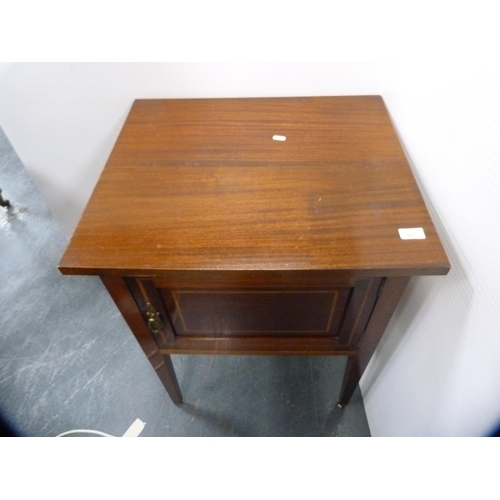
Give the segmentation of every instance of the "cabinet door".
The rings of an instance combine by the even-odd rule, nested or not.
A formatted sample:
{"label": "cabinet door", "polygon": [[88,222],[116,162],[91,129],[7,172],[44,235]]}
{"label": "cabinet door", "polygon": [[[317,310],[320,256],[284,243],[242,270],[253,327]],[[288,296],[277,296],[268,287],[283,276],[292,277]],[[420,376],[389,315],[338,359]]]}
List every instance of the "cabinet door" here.
{"label": "cabinet door", "polygon": [[350,289],[344,288],[332,290],[243,290],[178,290],[160,289],[159,291],[177,336],[205,336],[214,337],[237,336],[337,336],[349,295]]}
{"label": "cabinet door", "polygon": [[156,329],[155,334],[159,347],[172,352],[235,352],[294,352],[312,353],[333,352],[354,349],[373,307],[381,280],[361,280],[350,286],[307,288],[292,287],[285,289],[261,288],[222,288],[213,289],[167,286],[159,280],[129,280],[129,285],[146,321]]}

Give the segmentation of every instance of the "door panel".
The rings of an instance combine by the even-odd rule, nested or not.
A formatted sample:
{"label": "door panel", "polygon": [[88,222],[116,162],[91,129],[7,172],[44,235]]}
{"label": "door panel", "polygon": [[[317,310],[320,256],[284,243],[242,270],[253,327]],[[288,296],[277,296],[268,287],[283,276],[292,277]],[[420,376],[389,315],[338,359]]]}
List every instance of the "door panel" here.
{"label": "door panel", "polygon": [[349,288],[345,289],[312,291],[298,290],[285,291],[281,290],[176,290],[161,289],[160,293],[170,317],[177,336],[250,336],[254,335],[277,336],[299,335],[332,336],[337,335],[349,294]]}
{"label": "door panel", "polygon": [[320,288],[251,288],[211,289],[163,286],[156,280],[131,278],[126,281],[160,349],[165,353],[219,353],[226,352],[256,354],[277,352],[302,354],[341,353],[349,354],[355,350],[370,316],[383,282],[380,278],[356,280],[352,286],[336,286]]}

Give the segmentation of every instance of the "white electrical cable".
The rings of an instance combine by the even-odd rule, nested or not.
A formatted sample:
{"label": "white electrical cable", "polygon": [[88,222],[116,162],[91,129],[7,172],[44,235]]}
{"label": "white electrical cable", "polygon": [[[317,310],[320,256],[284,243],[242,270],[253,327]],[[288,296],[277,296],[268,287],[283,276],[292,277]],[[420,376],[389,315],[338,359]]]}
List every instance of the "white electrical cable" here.
{"label": "white electrical cable", "polygon": [[[122,437],[138,437],[144,428],[146,424],[137,418],[127,430]],[[93,434],[104,437],[119,437],[113,435],[102,432],[97,430],[87,429],[76,429],[64,432],[55,437],[61,437],[79,433],[84,434]]]}
{"label": "white electrical cable", "polygon": [[71,434],[83,433],[86,434],[94,434],[99,436],[108,437],[116,437],[118,436],[111,435],[100,431],[88,429],[76,429],[68,431],[67,431],[60,434],[55,437],[60,437],[67,436]]}

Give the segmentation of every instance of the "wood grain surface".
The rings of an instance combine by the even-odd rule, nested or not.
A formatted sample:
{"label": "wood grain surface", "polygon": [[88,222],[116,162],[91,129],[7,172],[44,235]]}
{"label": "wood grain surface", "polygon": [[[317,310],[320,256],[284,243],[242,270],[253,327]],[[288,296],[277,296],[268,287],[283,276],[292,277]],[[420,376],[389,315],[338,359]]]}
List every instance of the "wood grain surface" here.
{"label": "wood grain surface", "polygon": [[[173,271],[299,271],[322,270],[352,276],[373,276],[431,274],[447,274],[449,264],[381,98],[377,96],[342,97],[158,100],[136,100],[106,166],[60,264],[61,273],[70,274],[162,275]],[[424,240],[401,240],[397,229],[422,227],[427,235]],[[286,141],[272,140],[275,134],[286,136]]]}

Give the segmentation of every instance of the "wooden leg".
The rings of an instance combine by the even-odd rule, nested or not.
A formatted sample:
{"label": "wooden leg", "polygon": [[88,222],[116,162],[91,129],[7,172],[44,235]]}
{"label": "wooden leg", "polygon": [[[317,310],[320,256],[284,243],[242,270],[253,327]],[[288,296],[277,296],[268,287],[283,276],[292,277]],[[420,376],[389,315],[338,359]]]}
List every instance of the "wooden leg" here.
{"label": "wooden leg", "polygon": [[182,395],[170,356],[171,355],[163,355],[159,354],[162,359],[162,363],[157,367],[152,363],[159,377],[167,391],[172,400],[176,404],[182,404]]}
{"label": "wooden leg", "polygon": [[410,277],[394,277],[387,278],[380,295],[376,303],[363,335],[359,343],[356,355],[348,357],[348,360],[342,385],[338,407],[341,408],[349,402],[355,389],[359,382],[382,336],[409,281]]}
{"label": "wooden leg", "polygon": [[174,403],[177,404],[182,404],[182,396],[170,356],[161,354],[157,342],[149,330],[139,309],[124,279],[120,277],[103,277],[101,279],[133,333]]}

